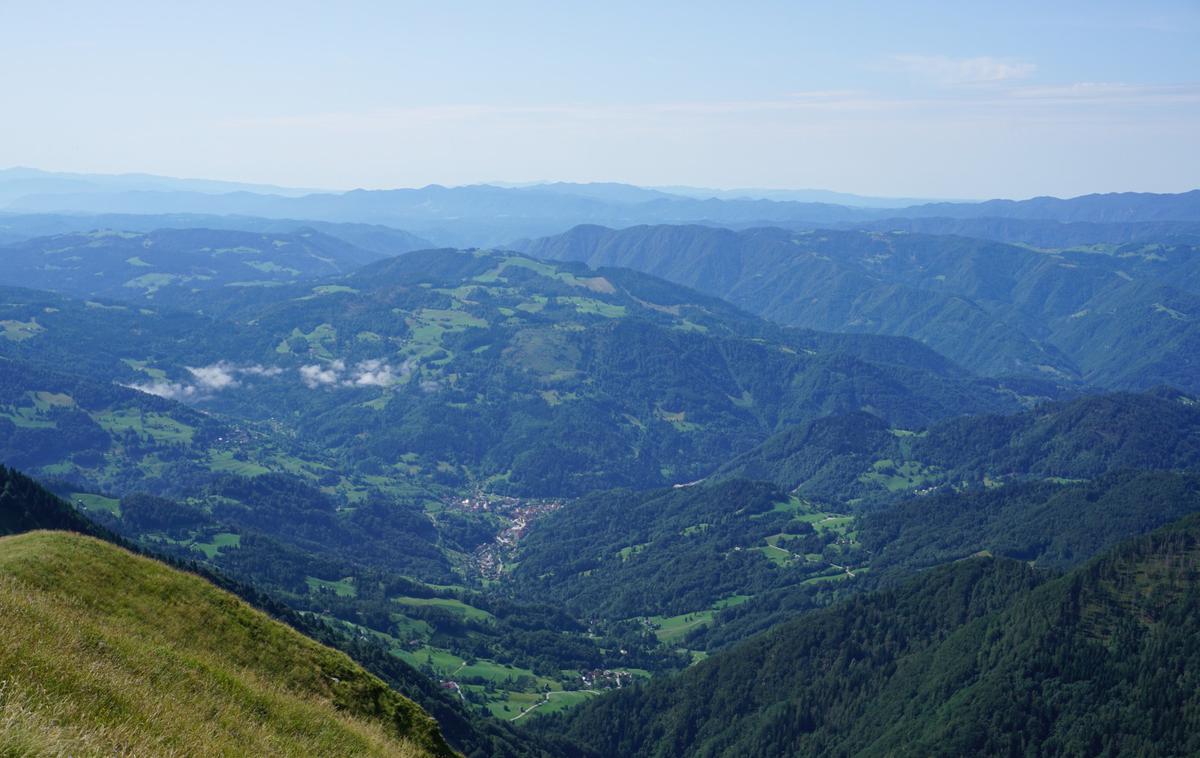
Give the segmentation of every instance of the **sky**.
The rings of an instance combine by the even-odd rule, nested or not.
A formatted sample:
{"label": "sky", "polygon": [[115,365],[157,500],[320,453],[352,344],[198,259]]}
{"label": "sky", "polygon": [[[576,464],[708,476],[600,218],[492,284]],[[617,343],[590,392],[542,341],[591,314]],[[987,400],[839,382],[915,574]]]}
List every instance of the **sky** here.
{"label": "sky", "polygon": [[957,198],[1064,196],[1111,191],[1177,192],[1200,187],[1200,0],[1188,2],[706,2],[568,2],[303,2],[73,2],[0,0],[0,165],[105,173],[137,172],[336,189],[468,184],[489,181],[619,181],[651,186],[818,188],[882,196]]}

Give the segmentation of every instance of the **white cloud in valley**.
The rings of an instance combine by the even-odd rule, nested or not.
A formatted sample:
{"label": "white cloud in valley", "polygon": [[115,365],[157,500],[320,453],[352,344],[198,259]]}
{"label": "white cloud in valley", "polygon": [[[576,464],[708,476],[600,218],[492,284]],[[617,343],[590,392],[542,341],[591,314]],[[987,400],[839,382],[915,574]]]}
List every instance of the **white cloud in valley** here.
{"label": "white cloud in valley", "polygon": [[349,387],[387,387],[409,378],[417,362],[411,358],[397,367],[382,359],[370,359],[359,362],[349,369],[344,361],[339,359],[325,364],[312,364],[301,366],[299,372],[302,382],[311,389],[334,386]]}
{"label": "white cloud in valley", "polygon": [[324,366],[318,364],[304,365],[299,368],[299,373],[304,384],[311,389],[337,384],[340,379],[341,374],[345,369],[345,363],[340,360],[336,360]]}
{"label": "white cloud in valley", "polygon": [[172,400],[185,400],[196,396],[196,388],[190,385],[162,380],[157,380],[152,382],[127,384],[126,386],[141,392]]}
{"label": "white cloud in valley", "polygon": [[158,379],[148,382],[138,382],[125,385],[129,388],[160,397],[179,401],[203,398],[219,392],[235,388],[240,385],[239,376],[248,376],[269,378],[278,376],[283,372],[282,368],[265,366],[258,364],[240,365],[225,361],[219,361],[212,364],[197,367],[184,366],[191,378],[191,382],[180,382]]}

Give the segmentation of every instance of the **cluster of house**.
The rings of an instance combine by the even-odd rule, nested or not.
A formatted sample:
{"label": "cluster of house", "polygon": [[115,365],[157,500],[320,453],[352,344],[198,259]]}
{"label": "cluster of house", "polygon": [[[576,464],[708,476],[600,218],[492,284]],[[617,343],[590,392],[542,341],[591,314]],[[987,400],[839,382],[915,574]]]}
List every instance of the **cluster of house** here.
{"label": "cluster of house", "polygon": [[588,671],[582,672],[582,681],[585,689],[618,689],[633,683],[633,675],[627,671],[602,669],[595,669]]}
{"label": "cluster of house", "polygon": [[468,511],[495,513],[508,519],[508,525],[497,534],[492,541],[477,548],[474,557],[475,567],[484,578],[495,579],[502,574],[505,559],[511,555],[517,544],[535,520],[562,507],[563,502],[555,500],[523,500],[516,498],[476,494],[457,502],[458,507]]}

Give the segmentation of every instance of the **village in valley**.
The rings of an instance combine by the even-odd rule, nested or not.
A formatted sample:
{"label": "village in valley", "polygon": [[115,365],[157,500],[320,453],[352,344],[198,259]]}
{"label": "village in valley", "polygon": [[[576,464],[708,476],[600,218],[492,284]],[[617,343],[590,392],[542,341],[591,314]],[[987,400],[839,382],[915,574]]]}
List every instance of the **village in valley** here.
{"label": "village in valley", "polygon": [[473,513],[486,513],[500,517],[507,525],[498,532],[492,541],[477,547],[472,557],[472,566],[483,579],[496,580],[503,574],[506,560],[511,558],[519,541],[534,521],[563,507],[564,500],[526,499],[488,494],[478,491],[472,495],[451,500],[449,504],[453,508]]}

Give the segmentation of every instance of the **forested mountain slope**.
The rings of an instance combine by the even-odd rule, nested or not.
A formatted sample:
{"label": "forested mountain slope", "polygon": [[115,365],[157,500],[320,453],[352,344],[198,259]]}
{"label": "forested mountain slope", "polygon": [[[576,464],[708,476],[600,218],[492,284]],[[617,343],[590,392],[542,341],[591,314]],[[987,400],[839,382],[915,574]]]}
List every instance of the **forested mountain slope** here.
{"label": "forested mountain slope", "polygon": [[1167,243],[1200,244],[1200,221],[1171,221],[1103,222],[1083,221],[1065,222],[1043,219],[915,217],[856,223],[845,228],[882,232],[899,231],[918,234],[951,235],[1022,245],[1045,250],[1093,246],[1114,246],[1132,243]]}
{"label": "forested mountain slope", "polygon": [[762,229],[735,231],[698,226],[653,226],[616,230],[584,226],[559,236],[532,241],[522,247],[533,256],[631,267],[716,295],[777,322],[818,329],[900,335],[915,338],[970,369],[993,375],[1020,373],[1072,379],[1115,389],[1143,389],[1167,382],[1197,392],[1196,348],[1200,333],[1200,248],[1185,242],[1150,240],[1092,248],[1043,251],[962,237],[890,232]]}
{"label": "forested mountain slope", "polygon": [[667,491],[595,493],[572,503],[535,524],[522,541],[508,585],[518,594],[547,598],[582,616],[639,623],[664,641],[688,650],[711,652],[780,621],[843,597],[896,581],[923,569],[983,553],[1023,560],[1038,568],[1067,569],[1130,536],[1145,533],[1200,510],[1200,477],[1193,471],[1124,470],[1071,484],[1046,480],[917,497],[859,515],[835,504],[819,506],[765,484],[736,479]]}
{"label": "forested mountain slope", "polygon": [[870,503],[953,488],[993,486],[1001,482],[1031,478],[1069,480],[1086,479],[1122,469],[1151,468],[1184,468],[1200,464],[1200,404],[1191,396],[1163,388],[1142,394],[1116,393],[1047,403],[1012,415],[985,415],[947,420],[919,430],[896,429],[874,415],[859,413],[818,419],[777,434],[752,451],[732,459],[716,476],[770,480],[785,488],[819,500]]}
{"label": "forested mountain slope", "polygon": [[1191,516],[1178,524],[1130,542],[1064,577],[1044,582],[1024,565],[1002,559],[978,558],[936,569],[894,589],[862,597],[798,619],[700,663],[680,675],[607,696],[586,705],[549,728],[563,727],[604,755],[992,755],[1016,751],[1026,755],[1189,754],[1200,748],[1196,741],[1197,613],[1200,554],[1200,521]]}

